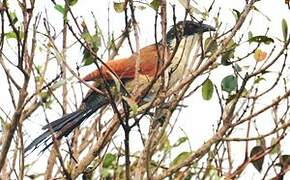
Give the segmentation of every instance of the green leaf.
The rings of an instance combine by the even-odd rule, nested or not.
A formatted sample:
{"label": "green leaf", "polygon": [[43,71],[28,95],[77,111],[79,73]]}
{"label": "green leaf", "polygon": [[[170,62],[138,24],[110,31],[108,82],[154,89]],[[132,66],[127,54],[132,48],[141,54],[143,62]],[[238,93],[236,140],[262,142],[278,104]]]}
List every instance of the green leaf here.
{"label": "green leaf", "polygon": [[225,51],[222,56],[221,61],[222,64],[226,66],[231,64],[230,59],[232,59],[234,57],[235,49],[237,46],[237,45],[234,40],[230,40],[229,44],[228,44],[226,49],[225,50]]}
{"label": "green leaf", "polygon": [[277,144],[277,139],[273,137],[271,140],[271,146],[273,146],[273,147],[270,152],[271,155],[276,154],[279,152],[280,152],[280,146],[278,142]]}
{"label": "green leaf", "polygon": [[171,143],[170,145],[170,141],[167,134],[165,132],[160,139],[159,144],[159,148],[160,150],[164,150],[166,152],[170,151],[172,148]]}
{"label": "green leaf", "polygon": [[85,31],[81,34],[81,36],[90,47],[94,49],[98,49],[101,45],[101,38],[99,33],[97,33],[92,36],[89,32]]}
{"label": "green leaf", "polygon": [[126,101],[133,113],[134,114],[136,114],[138,109],[138,105],[133,99],[123,96],[121,97]]}
{"label": "green leaf", "polygon": [[282,22],[282,31],[284,40],[286,43],[288,36],[288,27],[287,22],[283,17]]}
{"label": "green leaf", "polygon": [[[11,32],[4,33],[4,35],[6,38],[7,39],[17,39],[16,33],[13,31],[9,31]],[[25,38],[24,37],[24,32],[23,31],[19,31],[20,40],[21,39]]]}
{"label": "green leaf", "polygon": [[263,16],[269,21],[271,21],[271,19],[265,14],[261,11],[255,6],[253,6],[252,9],[258,12]]}
{"label": "green leaf", "polygon": [[153,0],[150,4],[151,9],[152,8],[156,11],[157,11],[160,5],[160,0]]}
{"label": "green leaf", "polygon": [[265,70],[266,71],[262,71],[261,74],[265,74],[270,73],[273,71],[269,71]]}
{"label": "green leaf", "polygon": [[236,62],[234,65],[234,67],[235,71],[239,72],[243,70],[242,69]]}
{"label": "green leaf", "polygon": [[250,93],[249,92],[247,89],[244,89],[242,92],[241,97],[248,97]]}
{"label": "green leaf", "polygon": [[92,36],[92,45],[93,49],[99,49],[99,48],[101,45],[101,38],[99,33],[96,33],[96,34]]}
{"label": "green leaf", "polygon": [[211,52],[212,53],[217,49],[218,45],[216,41],[216,40],[211,37],[209,37],[205,40],[205,43],[204,47],[205,51]]}
{"label": "green leaf", "polygon": [[188,172],[188,176],[187,174],[185,178],[183,179],[185,180],[191,180],[195,177],[193,176],[196,175],[196,174],[192,172]]}
{"label": "green leaf", "polygon": [[210,100],[212,97],[214,89],[214,86],[211,80],[209,79],[207,79],[202,85],[202,96],[204,100]]}
{"label": "green leaf", "polygon": [[261,83],[259,82],[264,81],[267,80],[263,77],[260,76],[256,78],[254,82],[256,84]]}
{"label": "green leaf", "polygon": [[51,106],[53,102],[53,99],[51,97],[51,93],[47,91],[44,91],[40,93],[40,97],[41,97],[43,104],[44,102],[44,107],[47,109],[51,109]]}
{"label": "green leaf", "polygon": [[69,2],[69,6],[71,6],[75,5],[78,1],[79,0],[69,0],[68,4]]}
{"label": "green leaf", "polygon": [[[94,53],[97,53],[101,44],[101,38],[99,34],[97,33],[94,35],[92,37],[88,31],[83,31],[85,32],[82,32],[81,36],[85,41],[86,44],[91,48]],[[82,61],[84,64],[84,66],[87,66],[93,63],[95,59],[94,59],[93,55],[89,50],[85,48],[83,52],[84,56]]]}
{"label": "green leaf", "polygon": [[116,159],[117,159],[116,155],[115,155],[111,153],[107,153],[104,158],[103,163],[103,168],[109,168],[115,165],[116,163]]}
{"label": "green leaf", "polygon": [[4,119],[0,116],[0,122],[2,128],[5,123]]}
{"label": "green leaf", "polygon": [[110,179],[111,173],[111,169],[107,168],[102,168],[100,173],[101,175],[101,177],[108,178]]}
{"label": "green leaf", "polygon": [[92,41],[91,38],[92,38],[90,34],[91,33],[84,31],[86,32],[81,33],[81,37],[87,42],[91,42]]}
{"label": "green leaf", "polygon": [[15,12],[9,12],[9,15],[11,19],[13,25],[14,24],[18,21],[18,18]]}
{"label": "green leaf", "polygon": [[[255,160],[254,160],[251,162],[256,169],[257,170],[260,172],[261,172],[263,164],[264,158],[264,156],[261,156],[261,157]],[[255,156],[255,155],[262,154],[260,153],[264,152],[264,150],[262,146],[254,146],[256,147],[252,148],[250,155],[251,158]]]}
{"label": "green leaf", "polygon": [[90,53],[87,49],[84,49],[84,56],[82,62],[83,62],[83,66],[87,66],[92,64],[94,61],[94,59]]}
{"label": "green leaf", "polygon": [[238,10],[234,9],[233,10],[233,14],[235,17],[236,21],[238,21],[240,17],[241,14]]}
{"label": "green leaf", "polygon": [[176,143],[173,144],[173,147],[176,147],[187,141],[188,141],[188,137],[184,136],[186,137],[182,137],[178,139]]}
{"label": "green leaf", "polygon": [[262,137],[262,138],[257,139],[256,142],[257,146],[262,146],[260,147],[266,148],[266,142],[265,138]]}
{"label": "green leaf", "polygon": [[47,100],[46,98],[44,105],[45,109],[52,109],[51,104],[52,106],[53,101],[51,97],[50,96]]}
{"label": "green leaf", "polygon": [[64,7],[62,5],[58,4],[57,4],[53,7],[62,14],[64,15],[65,11]]}
{"label": "green leaf", "polygon": [[229,93],[238,88],[238,84],[237,79],[235,76],[231,75],[228,76],[227,76],[222,80],[221,84],[222,90],[227,92]]}
{"label": "green leaf", "polygon": [[262,36],[256,36],[252,37],[248,40],[250,44],[251,43],[254,42],[259,43],[263,43],[269,45],[267,44],[274,43],[274,40],[271,38],[266,36],[260,35]]}
{"label": "green leaf", "polygon": [[250,30],[248,33],[248,39],[251,39],[253,36],[253,34]]}
{"label": "green leaf", "polygon": [[125,7],[124,8],[125,4],[124,2],[114,2],[113,6],[115,11],[118,13],[119,13],[123,12]]}
{"label": "green leaf", "polygon": [[232,64],[232,62],[231,62],[229,57],[227,56],[222,56],[221,63],[222,65],[227,66]]}
{"label": "green leaf", "polygon": [[113,51],[117,50],[115,42],[115,39],[113,35],[112,38],[108,43],[108,46],[110,50],[115,50]]}
{"label": "green leaf", "polygon": [[5,39],[16,39],[16,33],[13,31],[9,32],[8,32],[3,35],[7,38]]}
{"label": "green leaf", "polygon": [[181,152],[171,163],[171,165],[176,165],[187,159],[188,159],[189,155],[190,157],[191,152]]}

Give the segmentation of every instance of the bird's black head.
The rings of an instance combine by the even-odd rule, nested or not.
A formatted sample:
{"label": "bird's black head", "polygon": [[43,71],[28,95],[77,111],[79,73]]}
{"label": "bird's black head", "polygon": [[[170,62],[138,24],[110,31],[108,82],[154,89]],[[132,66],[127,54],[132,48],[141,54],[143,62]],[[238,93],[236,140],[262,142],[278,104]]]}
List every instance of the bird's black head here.
{"label": "bird's black head", "polygon": [[167,42],[170,43],[173,39],[178,38],[178,40],[182,40],[180,39],[184,36],[189,36],[193,35],[197,33],[200,34],[204,32],[211,31],[215,31],[215,28],[211,26],[206,24],[198,23],[192,21],[188,21],[179,21],[176,25],[171,27],[167,34]]}

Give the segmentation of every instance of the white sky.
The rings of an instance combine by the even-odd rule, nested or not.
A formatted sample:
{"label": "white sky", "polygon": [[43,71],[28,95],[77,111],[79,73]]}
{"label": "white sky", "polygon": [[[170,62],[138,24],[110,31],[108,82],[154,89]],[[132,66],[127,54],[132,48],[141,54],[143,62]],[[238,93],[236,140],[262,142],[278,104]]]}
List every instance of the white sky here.
{"label": "white sky", "polygon": [[[193,150],[198,147],[212,135],[212,126],[216,124],[217,118],[219,115],[219,107],[215,98],[208,102],[201,99],[201,92],[197,94],[187,99],[188,100],[184,103],[190,107],[183,109],[176,127],[182,128],[189,137]],[[256,3],[256,7],[272,20],[270,21],[258,12],[252,12],[249,17],[254,16],[253,22],[251,28],[255,36],[256,35],[264,34],[267,27],[269,27],[269,36],[276,38],[282,38],[281,25],[281,21],[282,17],[286,19],[290,26],[290,12],[284,4],[284,0],[278,0],[274,1],[268,0],[264,0]],[[82,0],[72,8],[76,16],[82,16],[91,30],[93,30],[93,20],[90,15],[92,11],[95,15],[101,28],[107,26],[108,11],[107,7],[110,6],[110,28],[114,33],[116,38],[120,34],[120,30],[124,27],[124,15],[114,12],[112,5],[112,1],[94,1]],[[244,5],[242,0],[217,0],[212,12],[206,22],[208,24],[214,25],[214,21],[212,17],[215,16],[220,6],[222,10],[220,16],[223,23],[223,28],[227,28],[231,27],[235,20],[232,14],[232,9],[242,10]],[[140,26],[140,39],[141,47],[150,44],[154,42],[154,11],[148,7],[146,10],[136,12],[136,17]],[[43,9],[47,8],[47,12],[50,23],[57,28],[58,33],[61,29],[62,19],[60,14],[53,8],[50,1],[38,1],[37,8],[41,9],[43,18],[44,14]],[[26,127],[26,131],[33,137],[40,133],[40,124],[46,124],[39,109],[38,113],[34,113],[30,119],[33,123],[29,124],[29,128]],[[3,92],[0,93],[0,106],[9,114],[13,113],[8,93],[6,82],[6,78],[1,78],[0,84],[3,84]],[[77,48],[73,48],[67,51],[69,59],[74,70],[76,60],[80,62],[81,55],[81,50]],[[226,74],[232,72],[228,69],[214,73],[214,79],[217,85]],[[183,19],[184,12],[178,1],[170,0],[171,3],[176,4],[178,21]],[[61,111],[56,105],[54,109],[50,111],[49,117],[51,121],[60,116]],[[198,5],[193,5],[201,11],[205,8],[208,8],[211,1],[206,0],[202,1],[198,1]],[[249,179],[253,173],[254,175],[251,179],[262,178],[251,170],[240,178],[243,179]],[[181,131],[177,130],[171,137],[173,142],[179,137],[184,135]],[[128,47],[123,47],[120,52],[120,56],[125,56],[130,54]],[[92,66],[81,69],[81,73],[86,74],[96,67]],[[51,66],[50,74],[53,79],[58,71]],[[37,63],[41,64],[43,56],[38,55],[36,61]],[[0,77],[5,77],[2,69],[0,67]],[[233,146],[233,150],[238,150],[241,146]],[[132,144],[142,144],[139,140],[135,141]],[[270,128],[265,124],[265,132]],[[171,10],[168,5],[169,19]],[[168,25],[172,25],[172,21],[168,21]],[[242,160],[233,163],[240,164]],[[106,35],[106,28],[102,31]],[[246,32],[242,30],[239,35]],[[249,49],[244,49],[240,51],[246,51]],[[59,48],[61,47],[61,43],[59,43]],[[135,136],[133,131],[132,137]],[[194,84],[199,84],[199,81]],[[241,127],[241,132],[244,132]],[[263,47],[266,49],[269,47]],[[248,168],[252,168],[250,165]],[[243,158],[242,154],[240,157]]]}

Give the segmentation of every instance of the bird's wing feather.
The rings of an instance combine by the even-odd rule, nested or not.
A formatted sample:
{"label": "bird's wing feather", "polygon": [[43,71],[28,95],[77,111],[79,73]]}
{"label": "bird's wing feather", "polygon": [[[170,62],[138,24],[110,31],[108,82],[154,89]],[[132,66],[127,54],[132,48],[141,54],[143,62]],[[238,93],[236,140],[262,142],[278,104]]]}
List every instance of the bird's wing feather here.
{"label": "bird's wing feather", "polygon": [[[128,79],[132,78],[132,80],[135,76],[136,65],[136,61],[138,56],[134,54],[129,57],[116,60],[111,60],[106,63],[106,66],[110,67],[108,69],[104,66],[100,69],[101,70],[97,69],[84,77],[83,80],[86,81],[93,81],[97,79],[101,78],[101,75],[108,80],[112,80],[111,74],[113,74],[113,73],[119,77],[117,78],[124,79]],[[156,68],[158,60],[158,57],[157,48],[155,44],[144,47],[140,51],[140,74],[150,76],[154,76],[156,72]],[[162,48],[159,49],[160,53],[159,55],[162,56]],[[113,72],[110,71],[112,70]]]}

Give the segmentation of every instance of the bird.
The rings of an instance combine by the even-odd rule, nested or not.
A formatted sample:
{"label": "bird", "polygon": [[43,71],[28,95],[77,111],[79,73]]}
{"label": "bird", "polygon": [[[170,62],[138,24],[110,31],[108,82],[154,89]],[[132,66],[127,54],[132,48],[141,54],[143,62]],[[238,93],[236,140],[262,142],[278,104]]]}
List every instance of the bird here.
{"label": "bird", "polygon": [[[173,86],[183,75],[188,65],[189,55],[192,49],[193,45],[198,43],[198,40],[201,34],[208,31],[215,31],[215,28],[209,25],[189,20],[184,20],[176,23],[170,28],[166,35],[167,51],[165,51],[161,40],[158,42],[147,46],[140,49],[139,54],[139,74],[138,83],[141,87],[146,87],[156,75],[161,68],[157,68],[160,64],[160,56],[163,56],[163,52],[167,52],[169,58],[175,50],[175,54],[171,62],[167,71],[170,77],[168,84],[169,87]],[[90,89],[77,110],[65,115],[54,121],[52,121],[41,128],[45,131],[32,141],[24,150],[24,152],[33,151],[42,144],[45,144],[43,151],[53,144],[52,136],[59,140],[63,137],[68,135],[85,120],[95,113],[99,109],[104,106],[110,104],[110,98],[97,91]],[[122,85],[122,92],[132,92],[136,84],[134,80],[135,78],[137,55],[133,53],[131,56],[124,58],[108,61],[102,66],[82,78],[82,80],[88,82],[93,81],[96,88],[100,89],[102,91],[106,91],[106,88],[113,87],[116,83],[116,78],[120,80]],[[146,96],[156,93],[154,90],[160,84],[156,83]],[[186,41],[191,38],[192,41]]]}

